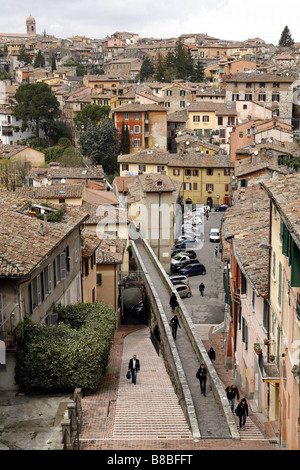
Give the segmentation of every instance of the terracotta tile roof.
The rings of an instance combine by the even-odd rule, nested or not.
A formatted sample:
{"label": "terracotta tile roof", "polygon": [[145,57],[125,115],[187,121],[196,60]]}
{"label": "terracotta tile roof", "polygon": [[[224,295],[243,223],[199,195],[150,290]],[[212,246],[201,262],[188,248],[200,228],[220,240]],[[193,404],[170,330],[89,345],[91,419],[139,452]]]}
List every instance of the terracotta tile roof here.
{"label": "terracotta tile roof", "polygon": [[123,193],[127,193],[128,189],[128,184],[132,183],[135,180],[136,176],[131,176],[129,177],[115,177],[115,182],[118,192]]}
{"label": "terracotta tile roof", "polygon": [[121,264],[123,260],[124,251],[126,246],[126,240],[117,237],[113,239],[109,238],[102,239],[100,246],[96,249],[96,264]]}
{"label": "terracotta tile roof", "polygon": [[1,189],[0,208],[0,277],[21,277],[28,276],[36,267],[40,263],[49,256],[53,249],[59,245],[78,225],[83,223],[88,218],[88,214],[71,209],[66,212],[61,222],[56,223],[52,222],[48,222],[46,231],[42,234],[41,227],[42,221],[36,217],[28,215],[26,210],[23,214],[22,209],[28,205],[25,198]]}
{"label": "terracotta tile roof", "polygon": [[[262,296],[266,296],[268,292],[268,280],[269,250],[258,246],[262,243],[269,244],[269,199],[259,185],[255,185],[250,187],[239,190],[234,193],[234,205],[225,212],[222,223],[222,237],[230,243],[232,243],[233,253],[242,271],[258,294]],[[228,256],[228,245],[226,248]]]}
{"label": "terracotta tile roof", "polygon": [[[121,155],[117,158],[119,163],[135,163],[165,165],[175,167],[193,167],[197,168],[206,167],[233,167],[233,163],[230,161],[230,157],[227,155],[204,155],[194,149],[187,152],[183,156],[179,154],[171,153],[161,150],[147,149],[147,151],[137,152],[133,154]],[[214,145],[212,149],[217,149]],[[204,146],[209,147],[206,143]],[[203,145],[200,142],[199,145]]]}
{"label": "terracotta tile roof", "polygon": [[118,201],[115,195],[112,191],[99,190],[95,189],[86,188],[86,192],[85,199],[88,203],[100,205],[100,204],[113,205],[118,205]]}
{"label": "terracotta tile roof", "polygon": [[284,220],[288,229],[296,238],[298,247],[300,247],[300,173],[295,174],[290,174],[285,176],[281,176],[262,182],[261,186],[266,194],[271,198]]}
{"label": "terracotta tile roof", "polygon": [[126,211],[117,207],[112,207],[103,205],[103,206],[96,205],[83,201],[82,207],[79,209],[84,212],[89,214],[89,218],[86,223],[88,225],[94,225],[100,223],[104,218],[106,223],[128,224],[130,220]]}
{"label": "terracotta tile roof", "polygon": [[24,196],[28,198],[45,199],[68,198],[83,198],[83,190],[84,186],[81,184],[58,184],[56,185],[45,186],[37,187],[20,187],[16,188],[16,194]]}
{"label": "terracotta tile roof", "polygon": [[175,191],[173,180],[168,176],[163,174],[155,173],[150,173],[146,174],[138,175],[137,178],[144,192],[171,192]]}
{"label": "terracotta tile roof", "polygon": [[291,83],[289,82],[294,82],[294,78],[289,76],[290,77],[269,73],[236,73],[231,76],[231,77],[226,79],[226,82],[286,82]]}
{"label": "terracotta tile roof", "polygon": [[101,242],[101,241],[97,235],[93,233],[84,230],[81,232],[82,242],[82,248],[81,246],[82,253],[82,257],[85,258],[90,257],[96,250],[99,246]]}
{"label": "terracotta tile roof", "polygon": [[161,106],[154,104],[148,104],[132,103],[128,103],[111,110],[112,113],[119,112],[146,112],[150,111],[159,112],[163,112],[167,113],[167,109]]}

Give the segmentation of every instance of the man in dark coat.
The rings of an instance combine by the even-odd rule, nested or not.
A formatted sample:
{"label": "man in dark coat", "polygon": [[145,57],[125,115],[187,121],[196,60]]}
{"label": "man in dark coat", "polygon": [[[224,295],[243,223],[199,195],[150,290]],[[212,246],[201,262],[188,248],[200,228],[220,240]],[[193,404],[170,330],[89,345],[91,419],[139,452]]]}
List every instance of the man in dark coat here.
{"label": "man in dark coat", "polygon": [[245,398],[243,398],[236,408],[236,413],[239,418],[239,427],[241,428],[245,426],[246,420],[246,416],[248,416],[248,405]]}
{"label": "man in dark coat", "polygon": [[136,385],[137,375],[137,373],[140,369],[140,364],[139,359],[137,359],[136,355],[133,355],[133,359],[132,357],[129,362],[128,370],[130,370],[132,375],[132,383]]}

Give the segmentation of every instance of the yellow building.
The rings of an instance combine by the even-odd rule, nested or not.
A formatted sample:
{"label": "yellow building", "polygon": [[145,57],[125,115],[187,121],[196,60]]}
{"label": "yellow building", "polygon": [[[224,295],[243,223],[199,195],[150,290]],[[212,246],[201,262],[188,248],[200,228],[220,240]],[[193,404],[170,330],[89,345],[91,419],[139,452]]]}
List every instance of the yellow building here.
{"label": "yellow building", "polygon": [[182,183],[181,196],[182,203],[207,204],[211,206],[224,203],[230,204],[231,188],[231,178],[233,174],[233,165],[227,155],[206,155],[196,150],[178,154],[173,154],[152,148],[147,150],[128,155],[122,155],[117,158],[120,165],[120,176],[132,176],[142,173],[164,173],[175,181]]}
{"label": "yellow building", "polygon": [[212,102],[193,102],[188,109],[188,113],[187,128],[196,131],[198,136],[207,137],[211,136],[216,129],[216,125],[215,110],[216,104]]}

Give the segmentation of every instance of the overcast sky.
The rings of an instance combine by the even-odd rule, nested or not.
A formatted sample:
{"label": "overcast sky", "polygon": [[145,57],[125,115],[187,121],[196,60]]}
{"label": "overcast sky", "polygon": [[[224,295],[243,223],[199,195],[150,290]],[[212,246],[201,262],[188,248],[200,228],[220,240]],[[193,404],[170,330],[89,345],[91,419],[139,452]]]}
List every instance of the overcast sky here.
{"label": "overcast sky", "polygon": [[1,0],[0,23],[0,33],[26,33],[26,19],[30,14],[36,19],[37,33],[42,34],[45,29],[47,34],[62,38],[71,37],[78,34],[93,38],[103,38],[117,31],[124,31],[136,33],[141,37],[165,38],[178,36],[189,33],[206,33],[211,36],[222,39],[239,40],[245,40],[249,38],[260,37],[268,43],[277,45],[283,29],[287,24],[296,43],[300,41],[299,21],[300,5],[299,0],[159,0],[142,0],[138,1],[130,0],[46,0],[13,0],[7,1]]}

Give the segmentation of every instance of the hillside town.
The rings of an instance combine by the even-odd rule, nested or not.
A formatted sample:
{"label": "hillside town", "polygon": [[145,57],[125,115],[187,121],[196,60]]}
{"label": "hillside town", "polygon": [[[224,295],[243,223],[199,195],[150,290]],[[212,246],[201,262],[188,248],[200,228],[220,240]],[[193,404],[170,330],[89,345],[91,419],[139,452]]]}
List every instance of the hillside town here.
{"label": "hillside town", "polygon": [[[195,400],[178,343],[185,330],[200,359],[206,366],[212,391],[218,396],[220,387],[217,367],[208,358],[200,336],[193,337],[204,325],[217,325],[222,337],[222,355],[217,358],[252,408],[262,417],[264,435],[280,449],[300,450],[300,51],[300,43],[293,40],[287,27],[278,33],[278,44],[269,44],[259,37],[238,41],[196,33],[165,39],[140,37],[138,32],[116,32],[105,38],[78,36],[61,39],[41,31],[32,14],[24,20],[24,34],[0,32],[0,391],[21,391],[15,373],[20,343],[20,327],[27,316],[33,322],[51,327],[58,322],[57,306],[103,303],[115,312],[115,333],[131,327],[150,331],[152,343],[164,360],[193,437],[206,436],[200,422],[194,427],[187,402]],[[176,293],[180,327],[178,341],[169,331],[166,310],[172,291]],[[238,423],[225,406],[222,414],[228,419],[230,432],[215,438],[239,440]],[[198,286],[202,280],[206,286],[202,300]],[[74,448],[69,432],[67,449]],[[156,270],[152,276],[148,256]],[[195,402],[194,417],[199,415]]]}

